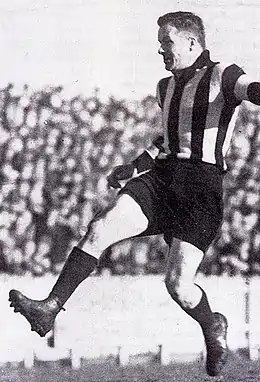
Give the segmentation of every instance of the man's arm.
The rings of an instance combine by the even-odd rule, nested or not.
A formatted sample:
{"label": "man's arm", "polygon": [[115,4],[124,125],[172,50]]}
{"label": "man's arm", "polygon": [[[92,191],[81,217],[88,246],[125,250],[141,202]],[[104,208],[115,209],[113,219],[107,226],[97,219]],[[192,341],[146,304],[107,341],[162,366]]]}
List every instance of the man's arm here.
{"label": "man's arm", "polygon": [[154,159],[159,153],[164,151],[163,146],[163,137],[158,135],[153,141],[151,146],[150,146],[134,160],[129,164],[116,166],[112,171],[110,175],[107,177],[108,185],[113,188],[121,188],[119,181],[128,179],[138,174],[149,170],[153,167],[153,163]]}
{"label": "man's arm", "polygon": [[242,74],[237,80],[234,89],[234,93],[237,99],[241,101],[246,100],[251,102],[256,105],[260,105],[260,82],[254,81],[249,75],[245,74]]}
{"label": "man's arm", "polygon": [[145,151],[149,154],[152,159],[155,159],[158,155],[160,152],[164,152],[165,151],[163,145],[164,141],[164,137],[162,135],[158,135],[152,142],[152,143]]}
{"label": "man's arm", "polygon": [[[159,153],[164,152],[164,146],[163,148],[164,139],[162,135],[158,135],[152,142],[152,143],[145,151],[129,164],[117,166],[114,168],[107,178],[108,186],[114,188],[121,188],[119,181],[122,180],[126,180],[140,173],[150,170],[153,166],[154,159],[158,156]],[[157,84],[156,93],[156,97],[159,107],[162,108],[162,98],[160,89],[160,85],[161,81]]]}

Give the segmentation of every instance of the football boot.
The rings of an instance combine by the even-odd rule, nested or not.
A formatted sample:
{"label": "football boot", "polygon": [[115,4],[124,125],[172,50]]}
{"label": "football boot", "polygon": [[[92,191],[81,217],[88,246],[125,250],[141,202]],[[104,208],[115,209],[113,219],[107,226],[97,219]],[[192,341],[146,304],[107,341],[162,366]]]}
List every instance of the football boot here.
{"label": "football boot", "polygon": [[16,290],[11,290],[9,293],[9,301],[11,302],[10,306],[14,308],[14,312],[18,312],[22,314],[27,320],[31,326],[31,331],[36,331],[42,338],[53,328],[55,319],[60,310],[65,310],[60,303],[58,298],[55,296],[51,296],[43,300],[34,300],[27,297],[20,292]]}
{"label": "football boot", "polygon": [[225,316],[219,313],[213,313],[214,317],[213,323],[203,331],[204,335],[207,353],[206,362],[206,370],[209,376],[218,376],[221,372],[228,359],[227,338],[227,331],[228,325],[227,320]]}

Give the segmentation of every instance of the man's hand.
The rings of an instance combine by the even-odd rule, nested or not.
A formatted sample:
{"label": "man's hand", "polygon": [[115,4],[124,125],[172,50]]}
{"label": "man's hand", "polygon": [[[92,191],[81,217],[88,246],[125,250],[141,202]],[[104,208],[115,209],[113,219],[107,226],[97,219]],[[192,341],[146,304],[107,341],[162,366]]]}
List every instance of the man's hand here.
{"label": "man's hand", "polygon": [[119,182],[121,180],[125,180],[131,178],[134,172],[135,167],[134,166],[132,163],[131,164],[123,165],[116,166],[112,171],[110,175],[106,178],[108,183],[108,186],[113,188],[116,189],[121,188],[121,186]]}

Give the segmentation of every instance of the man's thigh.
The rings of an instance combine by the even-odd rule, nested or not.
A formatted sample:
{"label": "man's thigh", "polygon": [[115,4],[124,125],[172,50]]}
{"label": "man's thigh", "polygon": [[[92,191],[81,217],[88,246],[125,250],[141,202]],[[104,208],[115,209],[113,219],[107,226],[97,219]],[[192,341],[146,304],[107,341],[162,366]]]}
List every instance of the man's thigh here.
{"label": "man's thigh", "polygon": [[[140,176],[132,179],[124,186],[120,192],[121,195],[129,195],[135,200],[142,210],[144,214],[148,220],[148,228],[139,236],[145,236],[161,234],[165,231],[165,227],[170,224],[172,216],[169,216],[167,208],[165,210],[164,197],[166,190],[166,185],[159,179],[154,171],[150,171],[147,173],[143,174]],[[170,219],[167,224],[166,219]]]}
{"label": "man's thigh", "polygon": [[99,234],[105,237],[108,236],[112,238],[119,237],[123,239],[131,237],[146,230],[148,225],[148,220],[139,204],[130,195],[122,193],[118,195],[112,202],[95,216],[92,220],[90,224],[89,231],[94,231]]}
{"label": "man's thigh", "polygon": [[104,250],[110,246],[120,241],[134,237],[146,230],[148,224],[148,220],[140,207],[132,197],[126,194],[120,194],[108,207],[104,209],[93,218],[89,225],[86,233],[79,243],[78,247],[98,258],[99,258]]}

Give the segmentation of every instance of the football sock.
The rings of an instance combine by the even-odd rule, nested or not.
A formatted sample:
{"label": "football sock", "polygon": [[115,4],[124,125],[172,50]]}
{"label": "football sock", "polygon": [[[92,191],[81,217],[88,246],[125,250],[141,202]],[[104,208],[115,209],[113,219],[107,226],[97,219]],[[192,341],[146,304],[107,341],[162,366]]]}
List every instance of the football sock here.
{"label": "football sock", "polygon": [[97,259],[77,247],[74,247],[69,255],[59,276],[49,296],[50,297],[57,296],[62,307],[65,302],[66,302],[73,293],[80,283],[90,275],[95,268],[97,264]]}
{"label": "football sock", "polygon": [[210,325],[213,321],[214,316],[209,304],[206,293],[204,291],[200,286],[196,284],[201,290],[202,292],[202,296],[200,301],[198,305],[193,308],[183,308],[184,311],[195,320],[199,323],[202,329],[202,330],[206,330]]}

